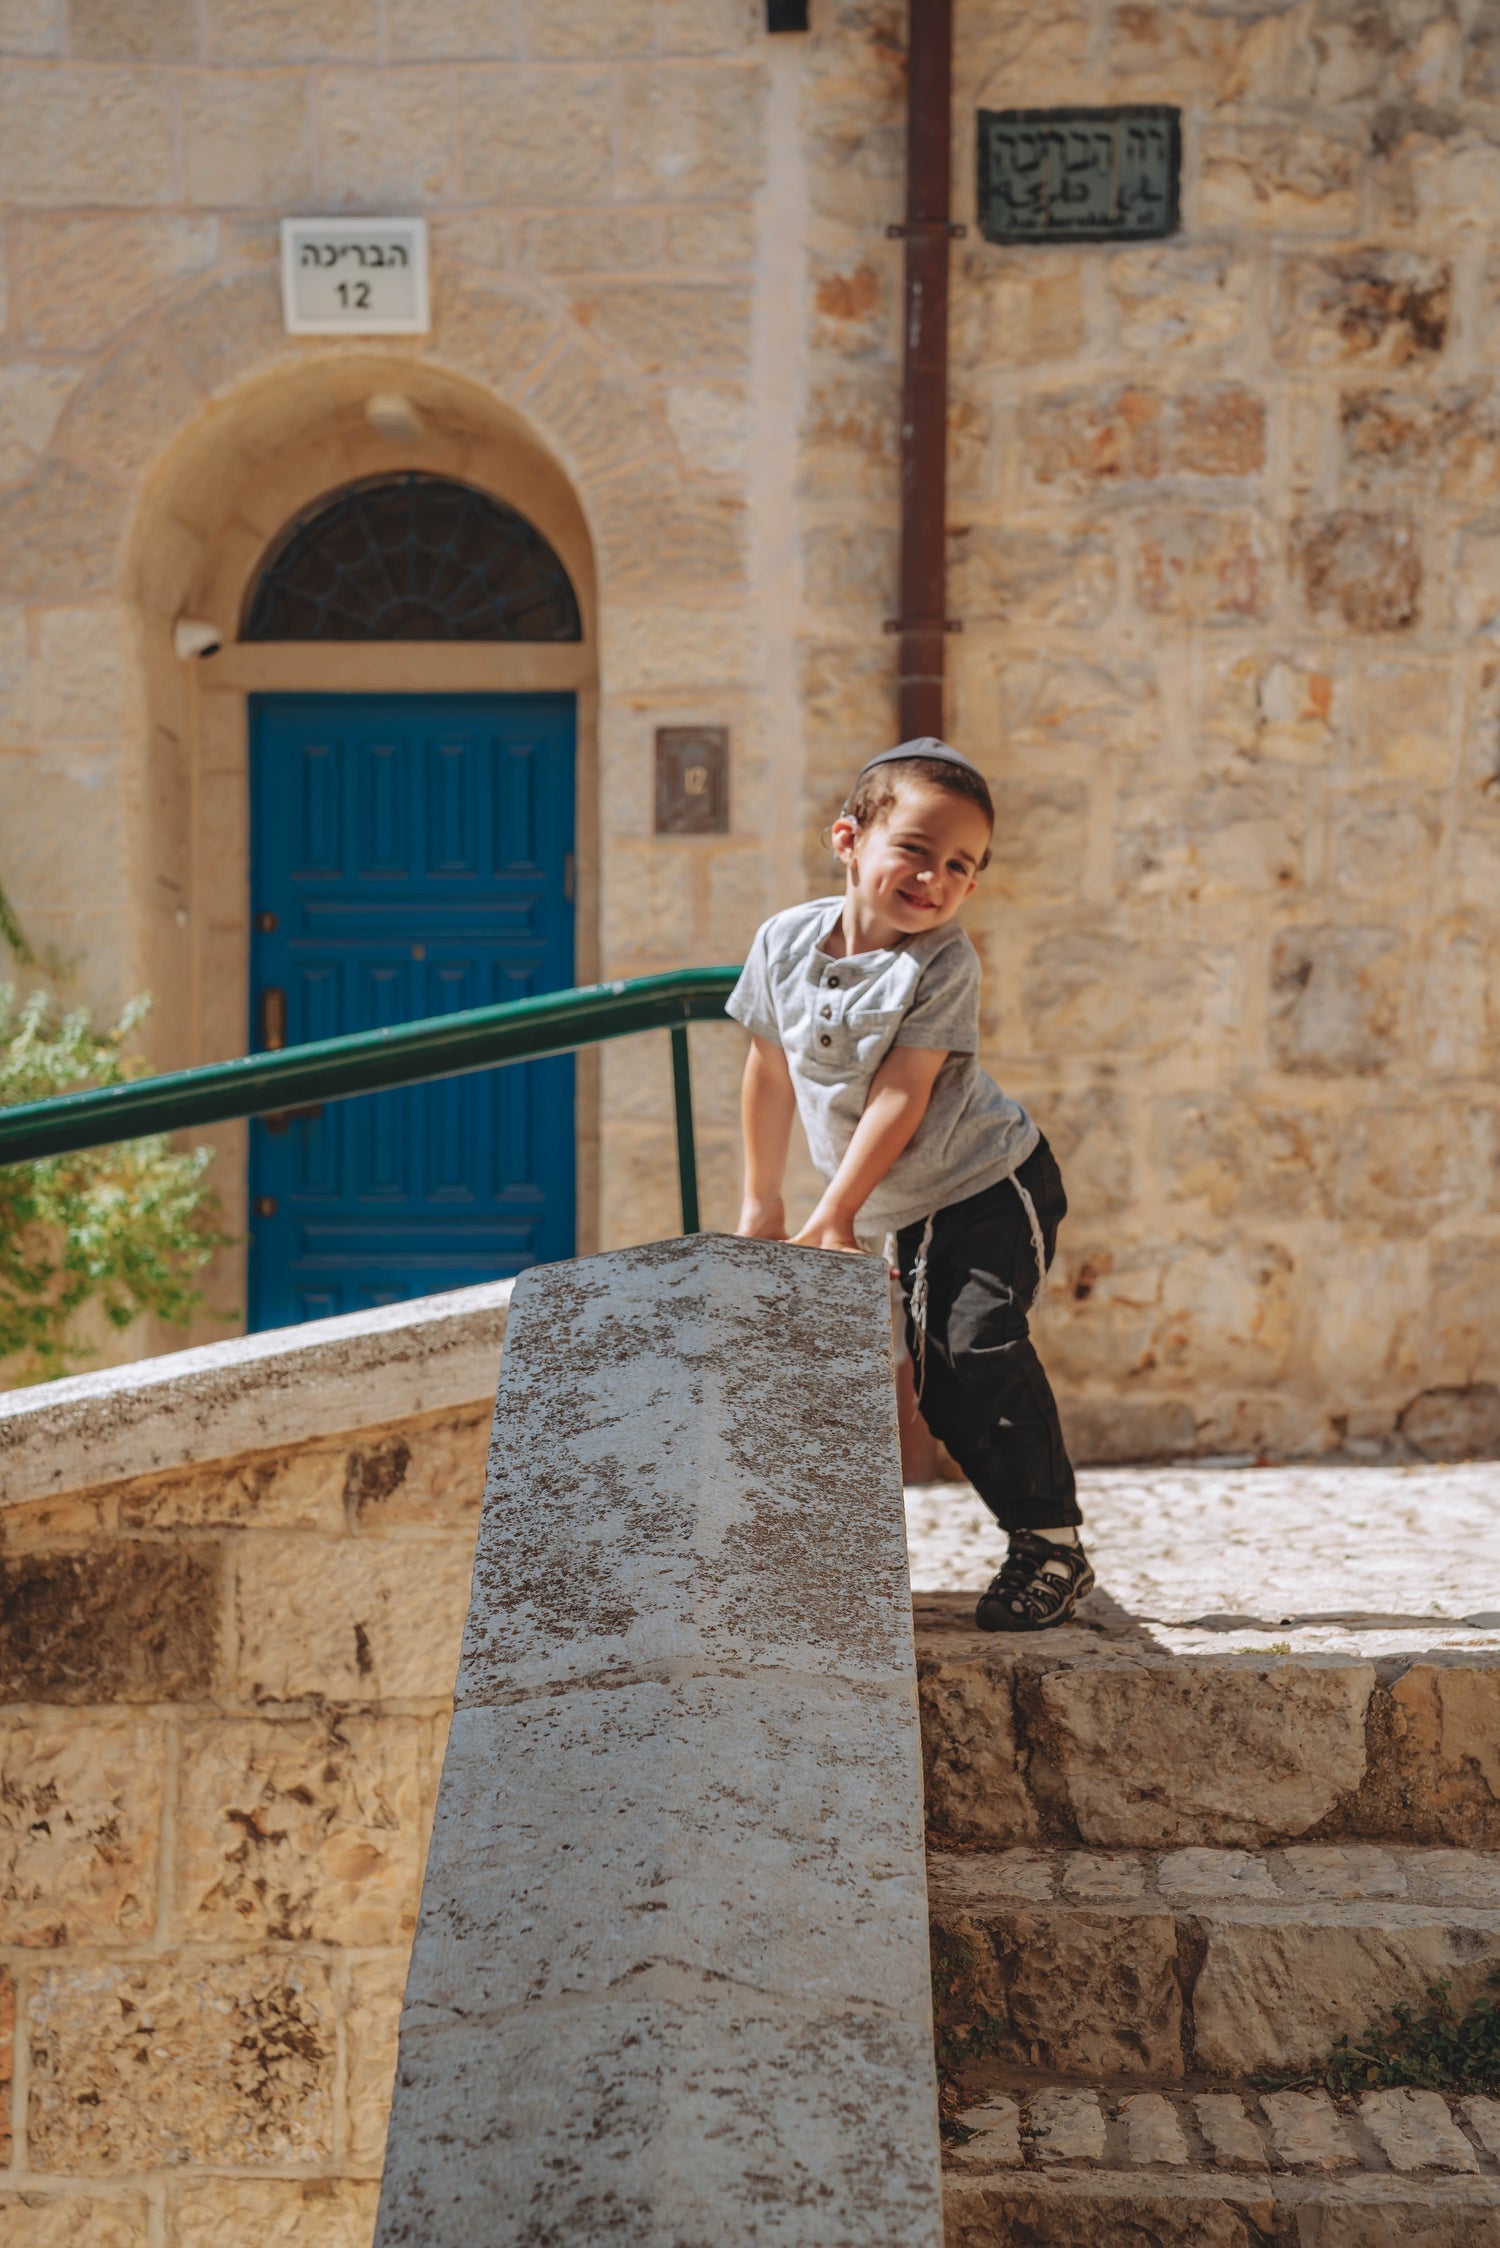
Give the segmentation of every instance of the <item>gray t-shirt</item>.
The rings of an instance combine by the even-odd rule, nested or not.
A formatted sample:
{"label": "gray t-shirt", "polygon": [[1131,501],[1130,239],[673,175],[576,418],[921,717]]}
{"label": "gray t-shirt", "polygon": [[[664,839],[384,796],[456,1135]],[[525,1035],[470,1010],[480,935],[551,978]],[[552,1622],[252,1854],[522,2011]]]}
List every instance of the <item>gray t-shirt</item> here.
{"label": "gray t-shirt", "polygon": [[857,1214],[860,1238],[877,1239],[1006,1178],[1034,1150],[1041,1135],[1032,1120],[978,1065],[980,966],[974,947],[955,922],[914,936],[900,948],[832,959],[819,948],[843,908],[841,897],[791,907],[762,924],[725,1011],[748,1029],[784,1049],[813,1163],[826,1180],[834,1175],[865,1108],[873,1075],[894,1044],[947,1052],[923,1120],[912,1140]]}

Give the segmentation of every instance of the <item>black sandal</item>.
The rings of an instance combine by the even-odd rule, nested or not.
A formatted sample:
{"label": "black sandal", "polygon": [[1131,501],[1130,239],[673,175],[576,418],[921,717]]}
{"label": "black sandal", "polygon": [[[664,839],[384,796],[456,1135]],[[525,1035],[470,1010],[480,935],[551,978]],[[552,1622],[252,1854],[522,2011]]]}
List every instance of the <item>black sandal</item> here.
{"label": "black sandal", "polygon": [[978,1602],[975,1619],[980,1630],[1021,1632],[1046,1629],[1069,1621],[1078,1603],[1095,1585],[1095,1574],[1081,1546],[1063,1546],[1024,1529],[1011,1532],[1008,1559]]}

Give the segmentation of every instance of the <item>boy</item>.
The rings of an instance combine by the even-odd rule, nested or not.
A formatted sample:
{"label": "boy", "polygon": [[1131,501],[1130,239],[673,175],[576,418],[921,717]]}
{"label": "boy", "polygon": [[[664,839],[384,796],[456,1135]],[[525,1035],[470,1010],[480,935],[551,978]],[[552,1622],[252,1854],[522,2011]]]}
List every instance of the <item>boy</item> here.
{"label": "boy", "polygon": [[1053,1395],[1028,1334],[1027,1315],[1051,1260],[1066,1201],[1056,1163],[1033,1121],[977,1065],[980,962],[955,920],[988,860],[995,815],[986,783],[971,759],[930,737],[881,753],[863,768],[831,834],[846,873],[845,894],[790,908],[762,925],[726,1010],[753,1034],[742,1087],[745,1181],[741,1234],[786,1239],[782,1187],[794,1113],[799,1113],[825,1192],[795,1241],[849,1252],[893,1236],[922,1413],[1009,1534],[1009,1556],[976,1608],[980,1629],[1029,1632],[1065,1622],[1095,1581],[1077,1534],[1081,1518]]}

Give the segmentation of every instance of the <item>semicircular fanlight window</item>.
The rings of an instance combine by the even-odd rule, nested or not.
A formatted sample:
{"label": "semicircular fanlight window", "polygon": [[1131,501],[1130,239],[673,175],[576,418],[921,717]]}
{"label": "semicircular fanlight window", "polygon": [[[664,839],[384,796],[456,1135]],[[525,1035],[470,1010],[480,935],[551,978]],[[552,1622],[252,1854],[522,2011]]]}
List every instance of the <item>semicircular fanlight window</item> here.
{"label": "semicircular fanlight window", "polygon": [[575,642],[582,638],[578,603],[564,566],[546,539],[517,511],[462,483],[416,472],[365,480],[319,502],[291,525],[266,560],[247,607],[242,636],[245,641],[454,641]]}

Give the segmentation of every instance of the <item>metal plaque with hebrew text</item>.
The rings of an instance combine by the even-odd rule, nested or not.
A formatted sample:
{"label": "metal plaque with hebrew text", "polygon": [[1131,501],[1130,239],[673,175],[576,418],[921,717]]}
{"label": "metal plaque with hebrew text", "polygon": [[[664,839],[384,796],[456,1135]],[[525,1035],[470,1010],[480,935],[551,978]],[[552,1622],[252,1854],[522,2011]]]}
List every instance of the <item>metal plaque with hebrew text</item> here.
{"label": "metal plaque with hebrew text", "polygon": [[1110,108],[980,111],[978,122],[978,212],[982,236],[996,243],[1038,243],[1145,239],[1168,236],[1178,230],[1181,157],[1180,111],[1166,106],[1136,105]]}

